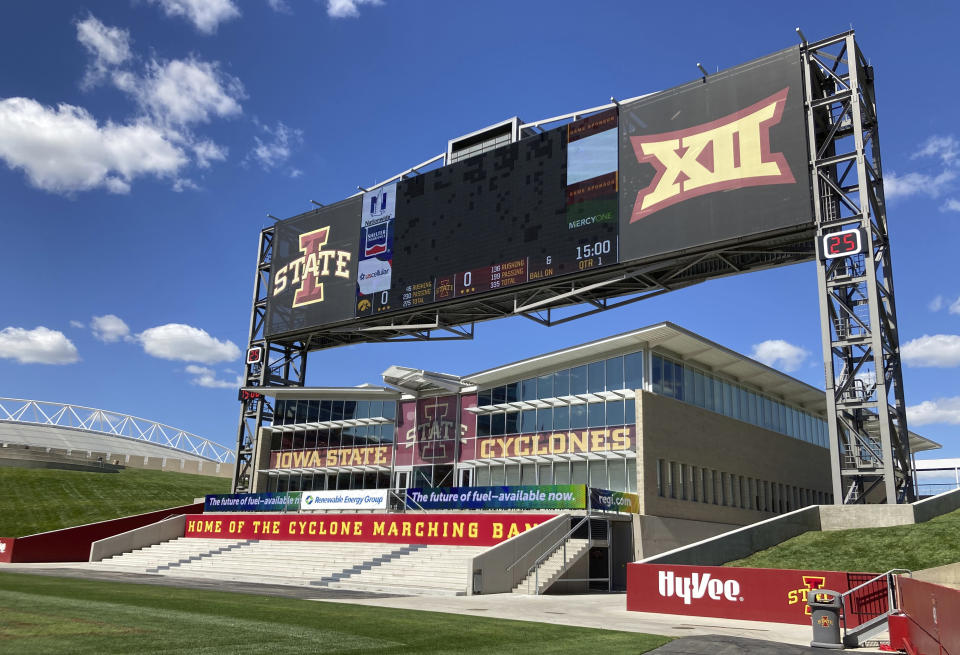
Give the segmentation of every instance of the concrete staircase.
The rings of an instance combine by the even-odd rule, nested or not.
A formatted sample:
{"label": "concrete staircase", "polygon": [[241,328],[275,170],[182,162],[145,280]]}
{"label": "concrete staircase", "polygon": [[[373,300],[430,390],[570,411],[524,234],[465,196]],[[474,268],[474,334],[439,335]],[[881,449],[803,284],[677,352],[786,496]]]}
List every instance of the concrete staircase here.
{"label": "concrete staircase", "polygon": [[576,539],[570,538],[565,543],[566,549],[563,544],[556,550],[513,589],[512,593],[517,594],[529,595],[542,594],[574,564],[589,551],[590,543],[587,539]]}
{"label": "concrete staircase", "polygon": [[133,572],[169,576],[284,585],[304,586],[410,595],[425,594],[462,595],[467,593],[471,579],[468,561],[486,548],[453,546],[334,542],[308,542],[180,538],[106,559],[90,566],[96,569]]}

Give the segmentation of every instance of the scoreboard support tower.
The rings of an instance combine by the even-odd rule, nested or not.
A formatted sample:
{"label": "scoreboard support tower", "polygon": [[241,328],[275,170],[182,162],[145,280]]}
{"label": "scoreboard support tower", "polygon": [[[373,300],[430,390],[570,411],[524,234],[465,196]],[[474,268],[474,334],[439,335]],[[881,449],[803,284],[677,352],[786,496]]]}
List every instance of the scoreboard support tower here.
{"label": "scoreboard support tower", "polygon": [[[891,258],[883,189],[873,72],[857,45],[852,31],[815,43],[807,43],[799,30],[806,75],[806,108],[811,159],[818,251],[817,269],[834,496],[836,504],[912,502],[916,498],[905,409]],[[856,228],[864,239],[852,255],[824,258],[824,237]]]}

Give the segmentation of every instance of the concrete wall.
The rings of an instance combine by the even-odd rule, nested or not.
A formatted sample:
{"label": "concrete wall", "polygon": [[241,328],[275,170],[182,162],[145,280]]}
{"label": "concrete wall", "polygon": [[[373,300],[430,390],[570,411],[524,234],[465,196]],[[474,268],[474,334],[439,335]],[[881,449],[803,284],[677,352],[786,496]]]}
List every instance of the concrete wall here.
{"label": "concrete wall", "polygon": [[[484,594],[509,592],[524,579],[533,563],[568,532],[571,527],[571,515],[564,513],[495,546],[475,557],[468,563],[470,576],[474,583],[471,587],[471,593],[480,593]],[[514,565],[510,571],[505,570],[510,565]]]}
{"label": "concrete wall", "polygon": [[[808,494],[807,499],[797,499],[792,492],[799,489],[831,494],[832,490],[829,450],[666,397],[640,391],[637,398],[638,429],[637,487],[641,497],[641,514],[744,526],[779,514],[773,511],[764,511],[768,494],[762,483],[776,483],[790,487],[791,495],[784,498],[784,511],[792,511],[806,504],[816,504],[819,500]],[[703,469],[744,477],[753,487],[741,500],[739,491],[726,503],[709,489],[705,501],[699,488],[695,500],[682,498],[693,498],[693,484],[676,485],[674,497],[660,496],[657,485],[659,460],[697,467],[698,475]],[[780,499],[771,492],[771,499]]]}
{"label": "concrete wall", "polygon": [[725,533],[693,544],[644,559],[641,563],[683,564],[711,566],[718,566],[730,561],[746,557],[753,553],[773,546],[783,541],[808,531],[820,529],[820,515],[818,506],[811,506]]}
{"label": "concrete wall", "polygon": [[821,525],[821,531],[831,531],[864,528],[886,527],[914,524],[914,508],[910,505],[884,505],[825,505],[820,507]]}
{"label": "concrete wall", "polygon": [[639,525],[639,538],[635,543],[636,560],[650,557],[722,534],[737,529],[737,525],[661,517],[645,515],[641,515],[636,518]]}
{"label": "concrete wall", "polygon": [[178,515],[110,537],[96,541],[91,544],[89,562],[96,562],[117,555],[184,536],[186,515]]}
{"label": "concrete wall", "polygon": [[915,522],[925,522],[937,516],[948,513],[960,508],[960,489],[954,489],[917,502],[913,504],[914,516]]}
{"label": "concrete wall", "polygon": [[912,578],[923,581],[948,586],[954,588],[960,589],[960,563],[955,563],[912,572]]}
{"label": "concrete wall", "polygon": [[126,467],[151,470],[160,470],[221,477],[233,477],[233,463],[223,464],[199,459],[121,454],[116,452],[78,449],[31,447],[15,444],[3,444],[0,456],[11,463],[2,465],[21,466],[25,468],[61,468],[73,470],[89,470],[75,468],[71,466],[58,466],[30,465],[26,461],[71,463],[100,468],[100,459],[103,463],[102,470],[111,469],[115,471]]}

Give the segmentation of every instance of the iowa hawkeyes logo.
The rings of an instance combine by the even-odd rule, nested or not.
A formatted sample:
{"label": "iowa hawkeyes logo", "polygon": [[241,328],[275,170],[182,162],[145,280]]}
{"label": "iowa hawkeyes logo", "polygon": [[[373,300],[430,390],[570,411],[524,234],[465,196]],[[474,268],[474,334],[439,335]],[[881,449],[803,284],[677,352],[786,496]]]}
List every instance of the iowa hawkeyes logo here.
{"label": "iowa hawkeyes logo", "polygon": [[365,299],[361,299],[357,306],[358,311],[366,311],[371,308],[371,304],[368,299],[364,298]]}

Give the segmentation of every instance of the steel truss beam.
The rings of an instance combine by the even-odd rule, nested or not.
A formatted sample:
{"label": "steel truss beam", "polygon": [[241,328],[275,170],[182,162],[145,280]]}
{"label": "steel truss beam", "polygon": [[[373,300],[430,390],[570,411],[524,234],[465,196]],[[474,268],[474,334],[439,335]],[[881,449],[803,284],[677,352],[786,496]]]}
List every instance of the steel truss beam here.
{"label": "steel truss beam", "polygon": [[904,399],[892,269],[883,190],[873,73],[851,31],[816,43],[804,43],[801,50],[805,65],[807,121],[818,237],[845,229],[860,228],[867,237],[863,254],[821,261],[817,266],[834,495],[834,503],[912,502],[915,498]]}

